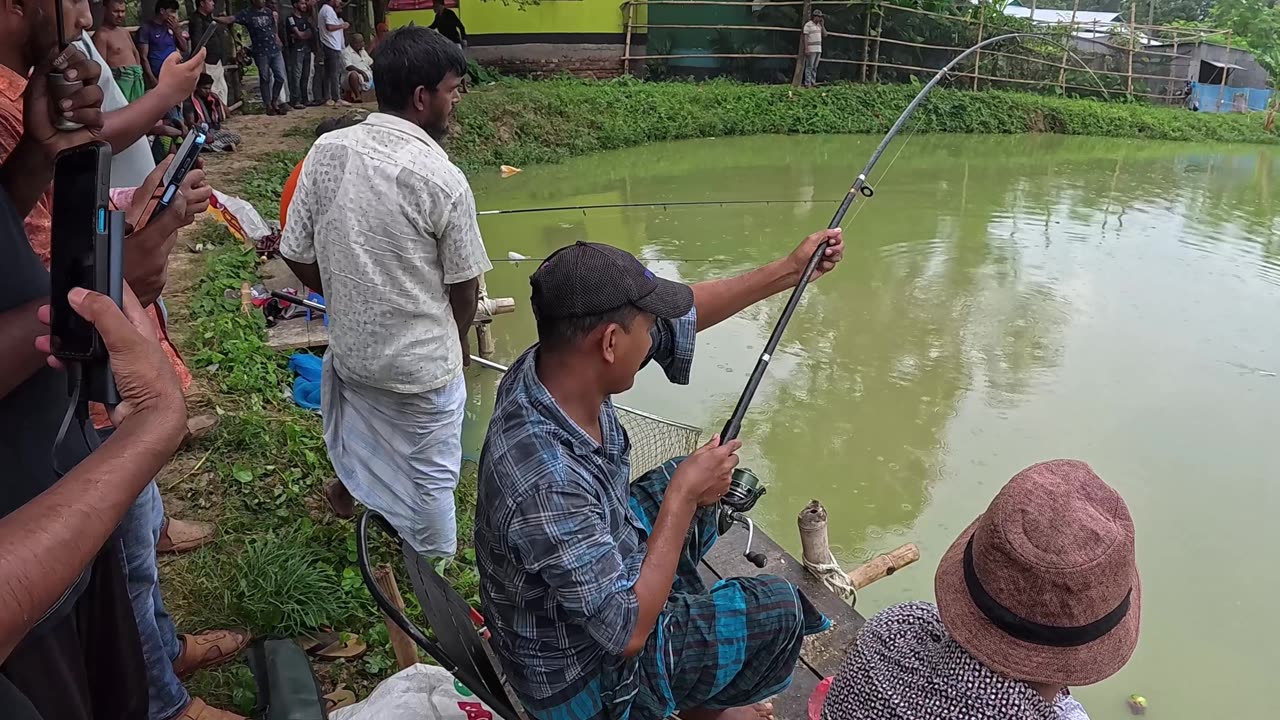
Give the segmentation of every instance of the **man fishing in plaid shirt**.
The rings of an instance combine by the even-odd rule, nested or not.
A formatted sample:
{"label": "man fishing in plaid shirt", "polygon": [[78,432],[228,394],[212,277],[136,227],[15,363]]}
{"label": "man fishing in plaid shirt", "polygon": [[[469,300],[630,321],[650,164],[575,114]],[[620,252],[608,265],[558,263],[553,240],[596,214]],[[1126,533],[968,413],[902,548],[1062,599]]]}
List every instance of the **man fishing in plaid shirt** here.
{"label": "man fishing in plaid shirt", "polygon": [[788,686],[805,636],[831,625],[792,584],[773,576],[726,579],[707,589],[696,568],[717,537],[715,506],[728,487],[740,440],[720,445],[717,437],[685,459],[672,459],[630,484],[629,442],[609,397],[631,388],[640,368],[654,359],[673,383],[688,384],[696,335],[756,302],[793,287],[821,241],[832,241],[813,277],[829,272],[844,256],[840,230],[812,234],[786,257],[739,276],[687,286],[655,277],[632,255],[607,245],[580,243],[556,251],[530,278],[539,342],[514,362],[502,381],[480,462],[475,542],[484,612],[510,685],[536,720],[660,720],[678,711],[685,720],[758,720],[772,715],[768,699]]}

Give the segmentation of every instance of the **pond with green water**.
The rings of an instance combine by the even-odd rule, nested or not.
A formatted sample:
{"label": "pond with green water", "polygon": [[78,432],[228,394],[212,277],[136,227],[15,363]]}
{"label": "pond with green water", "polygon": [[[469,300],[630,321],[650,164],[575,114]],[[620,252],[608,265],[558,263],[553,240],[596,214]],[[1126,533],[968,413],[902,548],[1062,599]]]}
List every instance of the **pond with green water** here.
{"label": "pond with green water", "polygon": [[[866,615],[907,598],[932,599],[934,567],[946,548],[1010,476],[1038,460],[1069,456],[1086,460],[1127,499],[1136,522],[1144,598],[1141,645],[1125,671],[1097,686],[1078,691],[1094,720],[1128,718],[1125,697],[1138,692],[1150,700],[1149,717],[1167,720],[1276,717],[1280,578],[1269,557],[1280,545],[1280,475],[1277,471],[1280,392],[1280,200],[1280,154],[1272,149],[1043,136],[1003,137],[919,136],[898,156],[892,147],[875,176],[876,195],[845,219],[846,260],[805,294],[744,425],[744,461],[770,485],[754,516],[777,541],[798,553],[795,514],[812,497],[827,505],[836,555],[848,567],[910,540],[921,547],[920,563],[863,591],[857,608]],[[787,253],[806,234],[823,226],[879,139],[864,137],[763,137],[668,144],[603,154],[474,183],[480,209],[666,201],[766,199],[810,202],[785,204],[611,209],[488,216],[481,223],[491,257],[540,256],[580,239],[608,242],[640,255],[659,274],[689,282],[732,275]],[[725,421],[786,299],[778,296],[701,335],[691,386],[673,387],[651,368],[620,403],[714,431]],[[535,339],[527,277],[537,264],[496,262],[488,281],[490,295],[516,297],[519,311],[494,322],[499,361],[509,361]],[[496,373],[472,370],[468,452],[477,452],[493,399]]]}

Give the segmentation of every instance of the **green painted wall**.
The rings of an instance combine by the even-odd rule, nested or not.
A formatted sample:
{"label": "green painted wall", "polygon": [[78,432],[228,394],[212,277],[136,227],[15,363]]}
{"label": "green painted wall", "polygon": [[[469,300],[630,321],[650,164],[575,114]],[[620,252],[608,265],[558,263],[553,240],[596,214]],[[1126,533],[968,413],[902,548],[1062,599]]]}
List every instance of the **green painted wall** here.
{"label": "green painted wall", "polygon": [[[470,35],[480,36],[494,34],[532,34],[601,33],[622,34],[624,30],[623,13],[620,0],[543,0],[540,4],[521,7],[514,3],[506,4],[500,0],[462,0],[458,12]],[[433,10],[391,12],[388,16],[389,26],[393,28],[407,25],[412,21],[420,25],[430,25],[434,17]],[[638,16],[644,16],[642,9],[637,11]]]}

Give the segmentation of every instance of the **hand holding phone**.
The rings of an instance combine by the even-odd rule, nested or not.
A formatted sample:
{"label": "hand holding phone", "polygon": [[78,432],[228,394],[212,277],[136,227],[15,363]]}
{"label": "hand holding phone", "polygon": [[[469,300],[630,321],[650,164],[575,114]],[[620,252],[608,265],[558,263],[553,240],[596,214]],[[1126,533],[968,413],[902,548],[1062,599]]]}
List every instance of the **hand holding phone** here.
{"label": "hand holding phone", "polygon": [[111,151],[107,142],[94,142],[64,151],[56,159],[53,186],[51,256],[50,268],[51,290],[51,352],[59,358],[81,361],[100,361],[106,359],[106,350],[92,326],[70,308],[66,297],[72,289],[78,287],[110,295],[119,300],[122,283],[122,263],[113,254],[111,218],[108,197]]}
{"label": "hand holding phone", "polygon": [[177,153],[169,163],[161,181],[157,186],[141,212],[132,224],[135,232],[146,226],[154,217],[168,207],[173,201],[185,176],[194,166],[205,141],[205,134],[198,129],[192,129],[184,139]]}
{"label": "hand holding phone", "polygon": [[[51,163],[59,152],[94,140],[103,123],[101,107],[103,93],[97,83],[101,70],[98,64],[73,45],[60,52],[53,52],[32,72],[24,95],[23,108],[24,142],[35,142]],[[58,72],[65,81],[83,82],[83,87],[76,89],[64,84],[54,88],[50,75]],[[68,120],[81,127],[73,130],[60,130],[54,125],[57,118]],[[60,105],[64,101],[69,101],[71,106],[64,108]]]}

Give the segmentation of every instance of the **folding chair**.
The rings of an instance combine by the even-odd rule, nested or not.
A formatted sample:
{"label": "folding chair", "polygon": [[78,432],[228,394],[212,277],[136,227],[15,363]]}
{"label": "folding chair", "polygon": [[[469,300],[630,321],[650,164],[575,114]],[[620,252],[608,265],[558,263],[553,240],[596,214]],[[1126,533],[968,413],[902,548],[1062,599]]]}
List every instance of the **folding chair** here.
{"label": "folding chair", "polygon": [[[504,720],[525,720],[506,690],[476,621],[480,616],[435,570],[427,560],[419,556],[408,543],[404,542],[386,520],[374,511],[366,511],[359,519],[357,527],[357,560],[364,582],[380,610],[408,635],[414,642]],[[427,625],[435,637],[434,642],[389,599],[374,579],[368,550],[371,525],[376,525],[400,546],[415,595],[421,606]]]}

